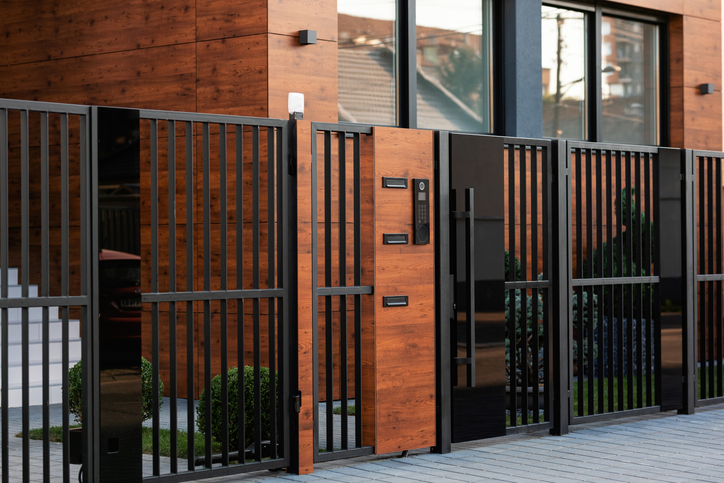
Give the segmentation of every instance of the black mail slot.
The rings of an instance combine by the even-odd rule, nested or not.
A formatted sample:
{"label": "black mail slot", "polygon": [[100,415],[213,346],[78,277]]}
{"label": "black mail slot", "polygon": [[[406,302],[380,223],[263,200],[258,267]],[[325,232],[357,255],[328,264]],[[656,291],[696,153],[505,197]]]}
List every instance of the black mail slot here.
{"label": "black mail slot", "polygon": [[399,307],[408,306],[408,296],[384,296],[383,299],[383,307]]}
{"label": "black mail slot", "polygon": [[407,189],[408,185],[408,180],[409,179],[405,178],[383,177],[383,188],[394,188]]}
{"label": "black mail slot", "polygon": [[408,244],[408,234],[404,233],[384,233],[383,236],[383,244]]}

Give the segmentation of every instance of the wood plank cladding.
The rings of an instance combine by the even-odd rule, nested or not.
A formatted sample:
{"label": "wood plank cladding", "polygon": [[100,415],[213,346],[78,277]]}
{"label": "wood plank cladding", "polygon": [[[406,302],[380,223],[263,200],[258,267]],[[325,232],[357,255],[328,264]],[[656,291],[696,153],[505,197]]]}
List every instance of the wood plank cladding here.
{"label": "wood plank cladding", "polygon": [[0,97],[42,101],[175,110],[195,110],[195,47],[191,44],[186,44],[56,60],[48,62],[37,62],[0,67],[0,77],[4,80],[0,85]]}
{"label": "wood plank cladding", "polygon": [[[375,240],[376,254],[375,277],[374,367],[375,383],[375,453],[380,454],[431,446],[435,445],[435,392],[434,237],[429,245],[408,244],[404,246],[385,245],[381,242],[384,231],[413,234],[413,189],[388,189],[382,187],[382,177],[407,177],[411,183],[413,178],[427,178],[433,186],[433,136],[431,131],[403,130],[388,128],[374,128],[375,182]],[[383,307],[383,297],[407,295],[409,305],[404,307]],[[431,197],[429,210],[433,210],[435,200]]]}
{"label": "wood plank cladding", "polygon": [[269,32],[290,36],[297,36],[299,30],[317,30],[317,40],[337,41],[337,2],[333,0],[268,0],[269,24],[268,22]]}
{"label": "wood plank cladding", "polygon": [[232,2],[228,0],[196,0],[197,40],[202,41],[267,33],[267,0],[246,0],[242,2]]}
{"label": "wood plank cladding", "polygon": [[171,2],[160,0],[129,0],[120,4],[112,2],[99,2],[95,0],[78,0],[71,2],[38,2],[16,1],[3,2],[0,29],[3,41],[2,65],[25,63],[92,55],[101,53],[126,51],[191,42],[195,39],[195,26],[194,3],[190,0]]}

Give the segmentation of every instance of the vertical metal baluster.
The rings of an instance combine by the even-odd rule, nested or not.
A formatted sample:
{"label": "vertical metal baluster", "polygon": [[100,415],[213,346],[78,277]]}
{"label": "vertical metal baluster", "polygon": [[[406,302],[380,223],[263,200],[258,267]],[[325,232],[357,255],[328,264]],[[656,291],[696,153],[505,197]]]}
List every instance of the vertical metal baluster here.
{"label": "vertical metal baluster", "polygon": [[[64,113],[60,117],[61,125],[61,196],[61,296],[67,297],[69,293],[69,199],[69,148],[68,115]],[[63,388],[69,388],[69,349],[67,341],[69,341],[69,307],[65,306],[62,310],[62,362]],[[68,391],[63,391],[63,441],[68,442],[70,438],[69,433],[70,416]],[[70,480],[69,460],[70,462],[69,443],[63,443],[63,478],[66,482]]]}
{"label": "vertical metal baluster", "polygon": [[[176,268],[176,129],[175,121],[171,120],[167,124],[168,136],[168,254],[169,265],[168,270],[169,292],[173,293],[177,291]],[[169,326],[169,382],[170,404],[170,471],[173,475],[178,472],[178,466],[177,403],[177,307],[176,302],[172,300],[169,304],[168,322]],[[187,400],[192,399],[187,395]]]}
{"label": "vertical metal baluster", "polygon": [[[345,287],[347,283],[347,270],[346,251],[347,247],[346,228],[346,132],[338,132],[339,145],[338,149],[339,173],[338,193],[339,199],[339,245],[338,250],[340,287]],[[347,296],[343,294],[340,298],[340,376],[341,424],[341,448],[344,450],[348,449],[348,370],[347,342],[348,338],[347,331]]]}
{"label": "vertical metal baluster", "polygon": [[[219,123],[219,187],[220,259],[220,291],[225,292],[227,288],[227,239],[228,235],[227,214],[227,124]],[[228,375],[228,301],[223,298],[220,302],[220,342],[221,386],[221,412],[222,438],[221,442],[222,448],[222,466],[229,466],[229,393],[228,388],[229,384]]]}
{"label": "vertical metal baluster", "polygon": [[288,270],[289,264],[287,248],[290,244],[288,240],[288,214],[289,208],[287,196],[289,188],[288,184],[289,154],[287,143],[287,128],[276,128],[277,154],[277,178],[276,185],[277,207],[276,221],[277,231],[277,281],[275,287],[284,289],[283,296],[276,299],[278,308],[277,325],[278,329],[277,342],[278,365],[280,374],[277,381],[278,405],[273,413],[278,415],[278,422],[271,427],[272,437],[277,439],[281,450],[277,450],[277,441],[273,439],[271,454],[272,459],[289,455],[289,430],[290,426],[289,417],[289,362],[290,354],[288,348],[290,339],[289,328],[289,297]]}
{"label": "vertical metal baluster", "polygon": [[[268,181],[267,186],[268,195],[267,208],[268,243],[268,288],[275,287],[275,221],[274,217],[275,189],[275,164],[276,160],[274,138],[274,128],[269,127],[267,131],[268,158],[267,177]],[[277,402],[274,396],[277,385],[276,370],[276,354],[275,350],[276,330],[276,310],[274,298],[268,298],[268,305],[269,369],[269,391],[270,397],[269,414],[270,444],[271,448],[270,455],[275,458],[277,438],[276,431],[276,416]]]}
{"label": "vertical metal baluster", "polygon": [[[328,452],[334,451],[333,401],[334,395],[333,349],[334,345],[333,316],[333,299],[329,295],[325,297],[325,347],[326,369],[325,373],[326,381],[326,427],[327,441],[326,448]],[[325,204],[324,220],[325,226],[325,254],[324,258],[325,278],[325,287],[332,287],[332,200],[331,145],[331,131],[325,131],[324,136]]]}
{"label": "vertical metal baluster", "polygon": [[[708,274],[714,274],[715,246],[714,206],[715,200],[715,192],[721,189],[721,186],[715,186],[713,158],[707,156],[707,178],[708,202],[707,207],[708,229],[707,244]],[[708,397],[715,397],[715,349],[714,342],[715,320],[714,303],[716,296],[714,290],[714,282],[710,280],[707,284],[708,299],[707,316],[708,329],[707,340],[708,341],[707,366],[708,385],[709,389]]]}
{"label": "vertical metal baluster", "polygon": [[312,265],[311,269],[312,307],[312,339],[313,343],[312,352],[313,402],[313,451],[316,458],[319,453],[319,330],[318,326],[319,322],[318,312],[319,308],[318,294],[318,273],[319,269],[318,252],[318,190],[317,135],[316,129],[312,129],[311,136],[311,193],[307,193],[311,199],[311,209]]}
{"label": "vertical metal baluster", "polygon": [[[584,314],[583,287],[580,286],[575,288],[577,300],[577,318],[576,322],[577,334],[577,358],[578,400],[578,407],[577,416],[582,416],[586,414],[585,409],[585,377],[584,354],[584,326],[583,328]],[[581,148],[575,148],[575,158],[576,206],[576,251],[577,279],[583,279],[583,218],[585,215],[583,212],[583,194],[582,155]]]}
{"label": "vertical metal baluster", "polygon": [[[527,150],[525,145],[520,145],[518,150],[519,154],[519,184],[520,204],[519,208],[520,230],[520,244],[521,278],[524,282],[529,280],[528,259],[527,255],[528,249],[527,230],[528,226],[527,179]],[[520,322],[521,340],[521,346],[518,350],[521,354],[521,388],[522,424],[527,425],[529,421],[528,402],[529,377],[528,370],[528,327],[527,304],[528,292],[527,288],[521,288],[521,318]],[[470,345],[474,346],[474,339]]]}
{"label": "vertical metal baluster", "polygon": [[[647,154],[644,163],[644,180],[645,222],[643,260],[643,264],[646,268],[646,272],[651,275],[660,275],[652,271],[651,247],[652,243],[651,220],[652,213],[651,208],[652,203],[651,192],[651,170],[652,158],[651,154]],[[653,284],[646,284],[646,298],[644,306],[645,312],[646,347],[645,352],[646,353],[645,362],[647,405],[654,406],[653,395],[653,376],[652,371],[653,339],[652,296]]]}
{"label": "vertical metal baluster", "polygon": [[[604,277],[603,251],[603,232],[604,228],[603,207],[603,165],[605,157],[603,150],[598,150],[596,158],[596,182],[595,186],[596,196],[596,220],[595,224],[596,232],[596,258],[591,260],[591,265],[597,264],[597,270],[593,274],[598,278]],[[604,346],[604,315],[605,293],[604,286],[600,285],[597,290],[598,291],[597,324],[597,341],[596,346],[598,350],[598,377],[597,381],[598,387],[598,394],[597,401],[599,414],[605,412],[605,380],[604,376],[605,372],[604,360],[605,356]]]}
{"label": "vertical metal baluster", "polygon": [[[237,290],[244,290],[244,242],[243,238],[244,212],[243,166],[244,158],[243,125],[236,125],[236,271],[237,275],[236,284]],[[239,462],[243,465],[246,461],[245,446],[246,434],[245,429],[246,423],[245,404],[245,348],[244,313],[245,305],[243,299],[238,299],[237,304],[237,357],[238,377],[237,400],[238,430],[238,445],[236,449],[239,453]]]}
{"label": "vertical metal baluster", "polygon": [[[585,335],[588,352],[586,359],[586,365],[588,369],[588,385],[587,414],[595,414],[596,410],[595,405],[595,318],[597,314],[595,310],[594,295],[595,291],[591,284],[585,288],[587,295],[588,304],[581,307],[579,304],[579,310],[583,309],[586,320],[586,331]],[[586,197],[586,233],[587,245],[586,250],[587,272],[583,276],[589,279],[593,279],[593,236],[594,224],[593,217],[594,207],[593,194],[594,190],[593,179],[593,164],[594,150],[590,149],[586,151],[586,179],[585,183]]]}
{"label": "vertical metal baluster", "polygon": [[[40,115],[41,141],[41,294],[41,298],[50,296],[49,285],[49,167],[49,138],[48,113],[43,111]],[[49,307],[45,305],[42,309],[43,373],[43,473],[45,483],[50,481],[50,441],[49,433],[50,419],[49,415],[50,393],[50,355],[49,344],[50,334]]]}
{"label": "vertical metal baluster", "polygon": [[[714,182],[716,198],[716,203],[714,207],[716,220],[715,249],[716,256],[714,273],[722,275],[722,191],[723,187],[722,182],[722,174],[721,159],[714,157],[713,162],[715,170],[715,178]],[[722,356],[722,347],[723,343],[722,336],[722,283],[720,279],[714,282],[716,297],[716,350],[715,362],[717,377],[715,397],[722,397],[722,379],[723,375]]]}
{"label": "vertical metal baluster", "polygon": [[[627,405],[628,409],[634,409],[634,372],[633,368],[634,350],[634,332],[633,327],[634,305],[633,293],[634,291],[634,284],[627,284],[628,292],[625,302],[627,310],[627,355],[626,359],[628,400]],[[626,229],[628,241],[626,249],[626,256],[627,260],[625,269],[627,277],[633,277],[633,222],[631,210],[633,199],[633,192],[631,166],[632,161],[631,156],[631,152],[627,150],[625,160],[626,212],[625,216],[627,229]]]}
{"label": "vertical metal baluster", "polygon": [[[8,141],[8,117],[6,109],[0,109],[0,298],[7,301],[8,297],[9,248],[8,250],[9,230],[8,213],[9,209],[8,182],[8,166],[9,162]],[[0,436],[2,440],[2,468],[10,468],[9,449],[9,413],[8,409],[9,401],[9,373],[8,369],[9,361],[9,315],[7,306],[0,309],[1,317],[2,360],[0,366],[2,389],[0,393],[0,407],[2,428]],[[9,471],[2,471],[2,483],[9,483]]]}
{"label": "vertical metal baluster", "polygon": [[[643,284],[635,284],[635,292],[634,305],[636,313],[636,336],[635,340],[636,370],[636,407],[640,408],[643,407],[643,324],[643,298],[642,296]],[[636,190],[635,197],[632,192],[632,204],[635,199],[635,221],[631,228],[635,228],[635,233],[632,233],[632,238],[631,242],[635,244],[634,262],[638,266],[634,276],[641,276],[645,275],[642,269],[642,238],[641,215],[641,152],[635,152],[635,182]]]}
{"label": "vertical metal baluster", "polygon": [[[185,204],[186,216],[186,291],[190,293],[194,292],[195,283],[194,238],[194,213],[195,209],[194,200],[195,183],[194,178],[193,150],[194,144],[193,123],[186,121],[185,126],[185,143],[186,177],[185,181],[186,189],[186,200]],[[194,313],[194,302],[186,301],[186,357],[187,361],[186,370],[187,412],[187,428],[188,432],[187,447],[188,458],[187,463],[187,471],[195,471],[194,457],[195,453],[195,445],[194,408],[191,400],[196,391],[194,373],[195,369],[194,358],[194,332],[195,328]]]}
{"label": "vertical metal baluster", "polygon": [[[20,112],[21,128],[21,164],[20,168],[21,176],[21,298],[26,299],[29,295],[29,266],[30,262],[29,205],[29,113],[26,109]],[[23,481],[28,482],[30,478],[29,409],[30,402],[29,391],[29,311],[28,307],[21,307],[22,323],[22,342],[21,346],[22,356],[22,415]]]}
{"label": "vertical metal baluster", "polygon": [[[538,278],[539,268],[538,245],[538,186],[539,182],[538,171],[538,150],[536,145],[530,146],[531,154],[531,169],[530,184],[531,194],[530,199],[531,207],[530,211],[531,233],[531,259],[532,267],[531,280],[535,282]],[[532,317],[531,324],[532,328],[531,347],[531,368],[532,372],[531,377],[531,385],[533,394],[532,423],[539,423],[539,400],[538,396],[539,388],[539,368],[540,364],[539,349],[539,327],[540,321],[538,316],[539,308],[539,289],[535,287],[532,291],[533,303]]]}
{"label": "vertical metal baluster", "polygon": [[[603,277],[614,278],[613,225],[613,202],[616,194],[613,188],[613,181],[612,176],[614,157],[613,151],[608,151],[605,162],[606,166],[606,208],[607,218],[606,222],[607,232],[606,240],[607,246],[607,250],[603,257],[607,260],[608,270],[604,270],[601,264],[599,271]],[[614,333],[615,323],[614,319],[615,293],[616,289],[614,285],[608,287],[608,294],[606,300],[608,307],[608,326],[607,337],[608,349],[605,354],[608,359],[608,405],[607,412],[613,412],[615,407],[614,398],[615,391],[614,386],[615,379],[614,366]]]}
{"label": "vertical metal baluster", "polygon": [[[252,168],[253,224],[253,238],[252,242],[253,248],[253,289],[260,289],[260,131],[258,126],[252,126],[252,149],[253,153]],[[262,457],[261,390],[261,355],[260,298],[253,298],[253,326],[254,392],[254,415],[255,421],[254,456],[257,461],[261,461]]]}
{"label": "vertical metal baluster", "polygon": [[[617,304],[618,310],[616,311],[618,320],[616,324],[617,334],[616,342],[617,352],[617,361],[618,367],[616,384],[618,388],[617,410],[621,411],[625,409],[624,400],[624,339],[623,335],[624,329],[624,287],[621,283],[614,286],[616,291],[615,296],[618,300]],[[614,200],[617,200],[617,205],[616,230],[618,241],[616,248],[616,272],[618,278],[624,277],[623,264],[623,218],[624,220],[622,193],[624,183],[622,169],[622,161],[625,161],[625,157],[622,151],[616,151],[616,191],[614,194]]]}
{"label": "vertical metal baluster", "polygon": [[[360,134],[354,133],[354,172],[353,177],[354,191],[354,286],[361,286],[361,143]],[[362,401],[361,394],[362,390],[361,337],[361,295],[354,295],[355,319],[354,324],[355,330],[355,346],[354,350],[355,362],[355,448],[362,448]]]}
{"label": "vertical metal baluster", "polygon": [[544,145],[541,152],[542,190],[542,222],[543,272],[543,279],[547,284],[544,290],[543,317],[544,324],[543,347],[544,370],[543,383],[545,392],[544,415],[544,422],[552,421],[551,413],[552,409],[553,382],[550,376],[553,369],[552,360],[552,326],[551,307],[553,303],[550,268],[552,264],[552,244],[550,238],[553,230],[548,229],[554,217],[548,212],[553,206],[550,199],[552,188],[551,184],[552,180],[551,172],[552,164],[549,148]]}
{"label": "vertical metal baluster", "polygon": [[[211,289],[211,271],[210,228],[211,222],[210,171],[210,127],[208,122],[203,122],[202,127],[202,133],[203,207],[203,266],[204,292],[208,293]],[[203,301],[204,319],[204,377],[205,399],[205,421],[206,425],[205,434],[205,468],[212,469],[212,388],[211,383],[212,379],[211,334],[211,303],[207,296]]]}
{"label": "vertical metal baluster", "polygon": [[[151,290],[154,294],[159,292],[158,275],[159,270],[158,247],[158,163],[158,120],[150,120],[151,163],[150,167],[151,189],[151,258],[152,262],[151,275]],[[160,352],[159,335],[159,307],[157,302],[153,302],[151,306],[152,318],[152,348],[153,370],[152,382],[153,402],[153,420],[152,431],[153,451],[153,476],[160,476],[160,440],[158,383],[159,379]]]}
{"label": "vertical metal baluster", "polygon": [[[510,289],[508,293],[509,319],[508,323],[509,345],[509,377],[510,391],[509,395],[510,403],[510,427],[517,427],[517,356],[516,326],[518,322],[516,318],[516,289]],[[516,164],[515,147],[514,143],[509,143],[507,160],[508,166],[508,216],[509,238],[508,242],[509,264],[508,281],[513,282],[517,281],[516,264],[516,221],[515,170]],[[469,259],[465,261],[468,266],[472,265]],[[474,301],[467,300],[468,307]],[[466,283],[473,283],[467,279]],[[468,340],[468,345],[473,342]],[[468,323],[473,322],[468,319]]]}
{"label": "vertical metal baluster", "polygon": [[[698,238],[699,244],[698,254],[699,260],[699,274],[706,274],[706,213],[705,209],[707,201],[705,180],[706,176],[705,157],[699,157],[698,177],[699,183],[698,196],[699,194],[698,207],[698,230],[699,234]],[[707,398],[706,355],[706,282],[698,282],[699,296],[699,352],[698,357],[699,363],[699,378],[698,376],[700,395],[701,400]]]}

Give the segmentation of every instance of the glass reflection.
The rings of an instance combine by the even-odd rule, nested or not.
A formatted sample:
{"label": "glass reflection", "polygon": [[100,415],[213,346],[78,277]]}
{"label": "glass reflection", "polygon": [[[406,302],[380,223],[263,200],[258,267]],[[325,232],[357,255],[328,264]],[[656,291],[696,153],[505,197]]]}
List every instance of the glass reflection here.
{"label": "glass reflection", "polygon": [[586,104],[585,17],[584,13],[564,9],[542,6],[542,43],[543,135],[547,137],[577,139],[584,139],[586,135]]}
{"label": "glass reflection", "polygon": [[395,0],[338,0],[338,99],[339,121],[388,125],[396,125],[396,85],[395,34],[396,6]]}
{"label": "glass reflection", "polygon": [[602,61],[603,141],[640,144],[658,144],[658,77],[657,26],[641,22],[604,16],[602,20],[601,37]]}
{"label": "glass reflection", "polygon": [[417,68],[417,121],[419,127],[460,131],[489,132],[491,117],[491,2],[487,0],[453,0],[442,3],[436,0],[418,0],[416,4]]}

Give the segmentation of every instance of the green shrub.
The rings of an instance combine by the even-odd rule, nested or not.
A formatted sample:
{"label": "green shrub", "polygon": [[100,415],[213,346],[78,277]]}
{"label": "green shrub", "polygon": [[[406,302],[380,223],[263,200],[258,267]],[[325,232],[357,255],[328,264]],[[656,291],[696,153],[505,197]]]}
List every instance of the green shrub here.
{"label": "green shrub", "polygon": [[[245,431],[245,437],[244,448],[239,448],[239,426],[240,416],[238,412],[238,367],[231,367],[228,371],[228,427],[229,447],[233,450],[238,448],[242,450],[255,442],[255,414],[254,367],[244,366],[244,395],[245,401],[243,418]],[[270,370],[265,367],[260,367],[261,419],[262,441],[270,438]],[[222,407],[221,393],[222,385],[221,376],[217,375],[211,380],[212,422],[211,427],[212,435],[217,441],[221,441],[222,437],[221,411]],[[206,388],[201,393],[199,402],[196,412],[196,422],[198,431],[205,434],[206,426]],[[279,379],[275,377],[275,385]]]}
{"label": "green shrub", "polygon": [[[79,360],[69,371],[69,386],[68,391],[69,407],[70,413],[74,415],[76,420],[82,424],[82,360]],[[142,420],[145,421],[151,419],[153,415],[153,395],[152,391],[153,373],[153,366],[149,361],[142,357],[141,359],[142,365]],[[163,382],[159,378],[159,411],[163,404],[163,394],[164,386]]]}

